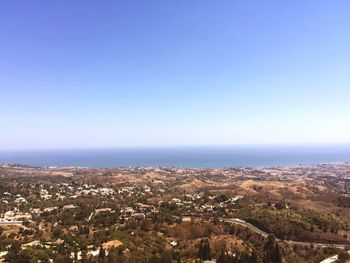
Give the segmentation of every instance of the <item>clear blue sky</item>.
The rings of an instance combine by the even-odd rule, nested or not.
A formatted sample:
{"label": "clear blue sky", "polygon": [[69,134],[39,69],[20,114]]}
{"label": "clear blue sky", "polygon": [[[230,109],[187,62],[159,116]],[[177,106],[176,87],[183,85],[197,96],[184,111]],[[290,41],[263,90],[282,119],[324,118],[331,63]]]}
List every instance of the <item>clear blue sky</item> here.
{"label": "clear blue sky", "polygon": [[0,4],[0,149],[28,149],[187,145],[220,145],[270,143],[337,143],[350,142],[350,1],[309,0],[301,1],[211,1],[202,0],[146,1],[92,1],[88,0],[60,1],[30,1],[2,0]]}

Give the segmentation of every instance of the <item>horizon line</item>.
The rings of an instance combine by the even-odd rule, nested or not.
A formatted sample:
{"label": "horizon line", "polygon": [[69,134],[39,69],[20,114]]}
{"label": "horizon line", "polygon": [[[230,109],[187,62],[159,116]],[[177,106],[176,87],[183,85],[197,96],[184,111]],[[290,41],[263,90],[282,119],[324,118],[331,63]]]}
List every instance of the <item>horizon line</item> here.
{"label": "horizon line", "polygon": [[292,143],[248,143],[226,144],[215,144],[181,145],[141,145],[119,146],[98,146],[76,147],[61,147],[39,148],[24,148],[4,149],[0,149],[0,152],[11,152],[48,151],[80,151],[103,150],[143,150],[178,149],[186,149],[209,148],[222,148],[245,147],[298,147],[337,146],[350,146],[350,142],[323,142],[301,143]]}

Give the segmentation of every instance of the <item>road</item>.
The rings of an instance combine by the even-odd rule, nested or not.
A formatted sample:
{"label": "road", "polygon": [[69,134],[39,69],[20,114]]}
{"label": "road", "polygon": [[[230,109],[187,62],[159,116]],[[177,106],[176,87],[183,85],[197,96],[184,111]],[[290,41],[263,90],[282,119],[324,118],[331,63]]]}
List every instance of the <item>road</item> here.
{"label": "road", "polygon": [[[337,262],[338,258],[338,255],[334,255],[334,256],[328,258],[320,262],[321,263],[333,263]],[[350,250],[346,252],[348,253],[349,254],[350,254]]]}
{"label": "road", "polygon": [[[340,249],[345,249],[345,248],[350,246],[350,244],[345,244],[329,243],[325,243],[305,242],[297,241],[280,239],[276,238],[277,242],[285,242],[291,245],[295,245],[308,246],[312,245],[316,247],[320,247],[324,248],[328,247],[332,247]],[[269,234],[260,229],[253,225],[243,220],[235,218],[221,218],[218,220],[225,222],[232,223],[238,225],[240,225],[246,227],[259,234],[266,238]]]}

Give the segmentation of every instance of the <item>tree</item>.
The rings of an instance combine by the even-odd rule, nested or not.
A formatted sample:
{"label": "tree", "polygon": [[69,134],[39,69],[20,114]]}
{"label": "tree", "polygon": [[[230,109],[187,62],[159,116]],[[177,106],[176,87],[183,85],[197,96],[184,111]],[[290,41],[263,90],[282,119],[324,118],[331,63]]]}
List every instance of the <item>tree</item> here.
{"label": "tree", "polygon": [[160,258],[158,256],[154,255],[152,255],[148,260],[147,262],[150,263],[160,263]]}
{"label": "tree", "polygon": [[103,249],[102,245],[101,245],[98,257],[98,261],[99,263],[103,263],[105,262],[106,254],[105,250]]}
{"label": "tree", "polygon": [[53,238],[57,238],[56,239],[60,237],[62,234],[62,229],[59,227],[55,227],[52,232],[52,234]]}
{"label": "tree", "polygon": [[[16,241],[14,242],[13,242],[8,252],[8,253],[5,257],[5,262],[13,263],[17,263],[18,261],[18,256],[21,250],[20,242]],[[21,262],[23,262],[22,260]]]}
{"label": "tree", "polygon": [[60,254],[57,254],[54,259],[54,262],[57,263],[71,263],[74,261],[68,256],[64,256]]}
{"label": "tree", "polygon": [[112,248],[109,252],[107,258],[107,262],[110,263],[123,263],[125,262],[125,258],[123,256],[122,249],[120,249]]}
{"label": "tree", "polygon": [[201,260],[211,260],[210,247],[208,239],[202,239],[200,243],[199,248],[198,255]]}
{"label": "tree", "polygon": [[230,198],[225,194],[220,194],[220,195],[215,197],[215,201],[220,202],[224,202],[228,200]]}
{"label": "tree", "polygon": [[87,257],[87,251],[86,250],[82,250],[81,253],[81,262],[83,263],[87,263],[88,262]]}
{"label": "tree", "polygon": [[266,240],[263,250],[264,250],[263,262],[270,263],[281,263],[282,261],[282,260],[279,247],[273,235],[269,235]]}
{"label": "tree", "polygon": [[252,252],[250,260],[251,263],[257,263],[258,261],[258,256],[255,249],[253,249]]}
{"label": "tree", "polygon": [[350,254],[348,252],[344,251],[340,252],[338,256],[338,260],[335,262],[340,263],[344,263],[348,260],[350,260]]}
{"label": "tree", "polygon": [[171,263],[172,261],[171,255],[167,252],[165,251],[163,251],[160,258],[160,262],[163,263]]}
{"label": "tree", "polygon": [[52,251],[47,249],[34,249],[30,248],[23,250],[22,251],[18,242],[15,242],[11,247],[8,254],[5,257],[5,262],[12,263],[29,263],[36,262],[49,263],[50,261],[50,256],[52,256]]}
{"label": "tree", "polygon": [[226,249],[222,248],[219,257],[218,257],[216,262],[219,263],[226,263],[226,257],[225,250]]}

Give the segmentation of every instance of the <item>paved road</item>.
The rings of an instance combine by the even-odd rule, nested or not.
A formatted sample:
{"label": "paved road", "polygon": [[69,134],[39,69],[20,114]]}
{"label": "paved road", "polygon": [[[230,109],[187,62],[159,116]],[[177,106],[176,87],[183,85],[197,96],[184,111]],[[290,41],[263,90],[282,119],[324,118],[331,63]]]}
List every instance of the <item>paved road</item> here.
{"label": "paved road", "polygon": [[[316,247],[323,247],[321,248],[332,247],[342,249],[344,249],[350,245],[350,244],[325,243],[305,242],[286,240],[276,238],[277,241],[281,242],[285,242],[289,244],[294,245],[308,246],[312,245]],[[218,220],[225,222],[231,223],[242,226],[247,227],[253,231],[263,236],[263,237],[267,237],[269,234],[265,232],[251,224],[243,220],[235,218],[221,218]]]}
{"label": "paved road", "polygon": [[[321,263],[335,263],[338,259],[338,255],[334,255],[334,256],[328,258],[320,262]],[[348,253],[349,254],[350,254],[350,250],[346,252]]]}

